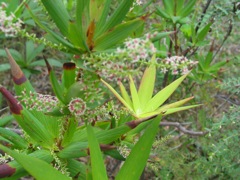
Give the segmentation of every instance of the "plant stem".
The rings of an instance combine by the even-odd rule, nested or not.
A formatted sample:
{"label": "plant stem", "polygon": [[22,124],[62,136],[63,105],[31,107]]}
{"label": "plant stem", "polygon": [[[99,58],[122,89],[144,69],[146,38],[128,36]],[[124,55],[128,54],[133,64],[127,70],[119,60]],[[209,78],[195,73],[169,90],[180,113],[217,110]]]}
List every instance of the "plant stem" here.
{"label": "plant stem", "polygon": [[212,0],[208,0],[207,3],[204,8],[202,14],[198,23],[195,29],[196,34],[197,32],[198,31],[200,27],[205,14],[206,14],[207,9],[208,9],[210,4]]}

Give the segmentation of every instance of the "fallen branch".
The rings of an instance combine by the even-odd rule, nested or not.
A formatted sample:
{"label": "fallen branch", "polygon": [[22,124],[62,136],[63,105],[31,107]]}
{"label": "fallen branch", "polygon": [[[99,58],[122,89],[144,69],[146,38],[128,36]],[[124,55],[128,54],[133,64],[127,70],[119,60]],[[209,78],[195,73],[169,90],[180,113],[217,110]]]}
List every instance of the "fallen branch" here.
{"label": "fallen branch", "polygon": [[187,134],[195,136],[200,136],[204,135],[208,133],[206,130],[205,132],[199,131],[199,132],[188,130],[183,126],[182,125],[181,123],[177,122],[168,122],[164,121],[160,123],[160,126],[173,126],[177,128],[177,129],[185,134]]}

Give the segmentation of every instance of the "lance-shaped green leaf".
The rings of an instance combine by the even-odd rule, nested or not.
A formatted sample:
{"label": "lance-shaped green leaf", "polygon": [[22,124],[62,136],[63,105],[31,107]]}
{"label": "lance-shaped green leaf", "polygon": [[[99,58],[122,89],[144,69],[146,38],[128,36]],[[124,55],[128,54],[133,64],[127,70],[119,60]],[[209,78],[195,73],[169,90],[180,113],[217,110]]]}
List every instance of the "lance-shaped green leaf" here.
{"label": "lance-shaped green leaf", "polygon": [[119,81],[118,83],[120,88],[121,94],[123,98],[127,103],[127,104],[131,105],[131,106],[133,110],[133,107],[131,99],[128,94],[128,93],[122,83]]}
{"label": "lance-shaped green leaf", "polygon": [[209,23],[202,29],[200,31],[197,35],[197,41],[203,41],[206,36],[208,33],[211,27],[212,23],[211,21],[210,23]]}
{"label": "lance-shaped green leaf", "polygon": [[129,76],[129,81],[130,79],[129,85],[130,83],[130,89],[132,100],[133,105],[134,109],[134,111],[136,114],[137,115],[141,114],[142,110],[140,101],[137,90],[135,86],[134,82],[131,76]]}
{"label": "lance-shaped green leaf", "polygon": [[176,80],[166,87],[159,92],[147,103],[145,107],[144,112],[145,113],[149,112],[154,111],[164,103],[176,89],[186,77],[187,75],[188,74],[184,75]]}
{"label": "lance-shaped green leaf", "polygon": [[143,24],[144,24],[144,18],[140,18],[118,25],[109,31],[98,37],[95,41],[94,50],[97,51],[102,51],[114,46],[118,43],[122,41],[126,38],[139,27]]}
{"label": "lance-shaped green leaf", "polygon": [[56,33],[50,29],[50,28],[45,25],[40,21],[39,20],[27,5],[26,6],[26,7],[28,10],[30,14],[33,19],[38,25],[40,27],[50,34],[51,36],[55,41],[54,43],[57,42],[63,45],[70,51],[74,53],[79,53],[84,52],[80,49],[75,48],[71,43],[70,43],[61,36]]}
{"label": "lance-shaped green leaf", "polygon": [[146,69],[141,80],[140,86],[139,87],[138,94],[140,101],[142,105],[142,108],[144,108],[145,104],[152,98],[155,82],[156,72],[156,68],[154,63],[156,62],[155,58],[155,54],[152,58],[151,62],[152,64],[147,68]]}
{"label": "lance-shaped green leaf", "polygon": [[0,149],[1,149],[7,153],[11,156],[19,163],[23,166],[25,170],[26,170],[34,177],[39,180],[50,180],[54,179],[69,180],[70,178],[58,171],[48,163],[35,157],[30,156],[23,154],[18,153],[5,147],[1,145],[0,144]]}
{"label": "lance-shaped green leaf", "polygon": [[96,37],[98,37],[98,36],[112,28],[122,22],[122,21],[125,17],[133,3],[134,0],[122,0],[120,5],[117,8],[107,21],[97,32]]}
{"label": "lance-shaped green leaf", "polygon": [[[110,9],[111,1],[113,0],[106,0],[106,1],[103,8],[101,16],[98,17],[100,17],[96,24],[96,32],[95,34],[99,35],[98,31],[99,32],[100,32],[99,30],[105,25],[108,18],[109,13]],[[96,38],[96,35],[95,36]]]}
{"label": "lance-shaped green leaf", "polygon": [[86,35],[88,27],[90,22],[89,7],[90,0],[77,0],[76,3],[76,23],[79,35],[80,36],[81,36],[84,41],[85,45],[86,43]]}
{"label": "lance-shaped green leaf", "polygon": [[164,7],[167,13],[171,15],[174,15],[174,6],[176,2],[175,0],[163,0]]}
{"label": "lance-shaped green leaf", "polygon": [[130,155],[127,158],[122,167],[118,173],[116,177],[116,180],[127,179],[139,179],[145,166],[150,153],[153,142],[156,135],[158,131],[158,127],[161,119],[161,116],[155,118],[152,122],[147,128],[143,135],[131,151]]}
{"label": "lance-shaped green leaf", "polygon": [[[3,178],[7,180],[13,180],[18,179],[21,177],[28,175],[27,171],[25,170],[21,164],[20,164],[15,160],[14,160],[10,162],[9,163],[0,165],[0,178]],[[37,158],[47,162],[47,163],[51,163],[53,160],[53,158],[50,152],[51,151],[43,150],[37,150],[32,153],[28,154],[28,156],[36,157]]]}
{"label": "lance-shaped green leaf", "polygon": [[193,0],[189,1],[188,4],[187,2],[185,7],[184,5],[184,8],[180,9],[182,10],[178,12],[178,14],[179,16],[184,17],[188,16],[194,9],[193,8],[196,2],[196,0]]}
{"label": "lance-shaped green leaf", "polygon": [[167,115],[181,111],[196,107],[197,107],[201,105],[189,105],[191,106],[186,106],[174,108],[169,108],[167,109],[163,108],[159,108],[159,110],[158,110],[151,112],[143,114],[142,114],[138,117],[144,118],[152,116],[155,116],[161,114],[165,116],[166,115]]}
{"label": "lance-shaped green leaf", "polygon": [[184,5],[185,0],[180,0],[176,1],[177,3],[176,10],[176,14],[179,15],[179,13],[182,9],[183,11]]}
{"label": "lance-shaped green leaf", "polygon": [[1,117],[0,118],[0,127],[3,127],[4,126],[13,120],[14,120],[14,117],[11,115],[6,115]]}
{"label": "lance-shaped green leaf", "polygon": [[153,42],[159,41],[161,38],[169,36],[171,34],[177,33],[175,31],[171,31],[169,32],[162,32],[158,33],[152,37],[151,38],[150,40]]}
{"label": "lance-shaped green leaf", "polygon": [[40,123],[44,126],[49,133],[53,139],[58,139],[59,137],[60,130],[62,121],[58,119],[60,118],[58,117],[51,116],[44,114],[46,113],[40,112],[42,111],[31,110],[31,114],[37,119],[38,119]]}
{"label": "lance-shaped green leaf", "polygon": [[193,99],[195,97],[193,96],[188,98],[187,98],[173,103],[162,106],[156,110],[159,111],[163,111],[163,112],[167,110],[167,109],[174,108],[181,106],[185,104],[189,101]]}
{"label": "lance-shaped green leaf", "polygon": [[187,110],[188,109],[197,107],[201,105],[201,104],[197,105],[193,105],[180,107],[175,108],[171,108],[167,110],[166,111],[164,115],[167,115],[181,111]]}
{"label": "lance-shaped green leaf", "polygon": [[103,160],[102,154],[100,149],[99,144],[95,136],[92,128],[89,124],[87,127],[88,140],[90,152],[91,165],[92,171],[93,180],[95,180],[102,179],[100,180],[108,179],[105,166]]}
{"label": "lance-shaped green leaf", "polygon": [[108,83],[101,79],[101,80],[109,89],[118,99],[126,108],[133,112],[134,111],[131,105],[129,104],[116,92]]}
{"label": "lance-shaped green leaf", "polygon": [[202,64],[204,68],[208,68],[210,65],[212,61],[213,57],[213,49],[214,43],[212,43],[211,47],[208,53],[204,59],[203,59],[201,64]]}
{"label": "lance-shaped green leaf", "polygon": [[76,67],[75,63],[69,62],[68,63],[64,63],[63,66],[63,73],[62,82],[64,86],[65,89],[69,89],[70,86],[75,83],[76,79],[75,81],[76,71]]}
{"label": "lance-shaped green leaf", "polygon": [[54,92],[57,97],[61,102],[65,103],[64,96],[64,92],[63,87],[58,81],[55,74],[52,69],[52,68],[45,57],[44,58],[45,62],[47,66],[48,71],[51,84]]}
{"label": "lance-shaped green leaf", "polygon": [[135,120],[128,122],[114,129],[111,129],[106,131],[102,131],[95,133],[99,143],[104,144],[108,144],[112,142],[117,140],[119,138],[124,134],[128,132],[133,129],[134,129],[145,122],[152,120],[152,119],[157,116],[153,115],[155,116],[150,116],[142,118],[139,118]]}
{"label": "lance-shaped green leaf", "polygon": [[70,19],[70,17],[66,8],[62,1],[56,0],[50,0],[52,1],[46,0],[41,0],[41,1],[45,7],[51,17],[57,26],[64,36],[68,36],[68,23]]}
{"label": "lance-shaped green leaf", "polygon": [[14,148],[23,149],[23,148],[27,148],[28,143],[19,135],[12,131],[7,129],[3,128],[0,127],[0,136],[4,137],[5,138],[11,142],[14,146]]}
{"label": "lance-shaped green leaf", "polygon": [[34,92],[35,91],[31,84],[24,74],[23,73],[19,66],[13,58],[8,49],[6,47],[5,50],[8,57],[9,63],[11,67],[11,73],[13,78],[14,86],[15,90],[17,95],[21,95],[23,91],[27,91],[25,92],[29,95],[30,92]]}
{"label": "lance-shaped green leaf", "polygon": [[158,6],[156,9],[156,13],[160,16],[166,19],[170,19],[171,18],[169,14],[164,10],[159,8]]}
{"label": "lance-shaped green leaf", "polygon": [[42,123],[31,114],[28,110],[24,108],[21,112],[21,114],[19,115],[14,115],[14,116],[17,120],[19,124],[28,135],[35,141],[44,147],[49,148],[50,148],[53,146],[54,142],[54,138],[52,134],[44,127]]}
{"label": "lance-shaped green leaf", "polygon": [[58,157],[65,159],[65,158],[69,159],[70,158],[77,158],[89,155],[87,154],[87,150],[88,144],[87,142],[74,142],[67,146],[62,150],[58,153]]}
{"label": "lance-shaped green leaf", "polygon": [[90,18],[91,22],[93,19],[96,23],[98,21],[102,14],[103,8],[104,10],[105,2],[107,0],[90,0],[90,6],[89,10]]}
{"label": "lance-shaped green leaf", "polygon": [[119,160],[124,161],[125,159],[120,153],[117,149],[111,149],[113,150],[104,151],[104,154],[112,157],[117,160]]}
{"label": "lance-shaped green leaf", "polygon": [[[119,138],[124,134],[137,127],[141,124],[154,118],[156,116],[151,116],[149,117],[143,118],[139,118],[137,119],[126,123],[113,129],[97,131],[95,131],[95,134],[97,139],[100,144],[108,144],[115,141]],[[78,143],[79,141],[84,142],[88,141],[87,140],[87,136],[85,132],[87,130],[83,129],[80,129],[82,130],[77,131],[74,136],[73,141]],[[73,143],[69,146],[75,146],[77,151],[78,148],[77,147],[78,145],[74,143]],[[61,151],[65,151],[64,149]],[[98,128],[93,128],[96,129]],[[67,146],[66,149],[68,148]]]}
{"label": "lance-shaped green leaf", "polygon": [[88,49],[87,45],[86,44],[85,40],[83,36],[82,27],[78,27],[76,23],[77,22],[71,21],[69,21],[69,33],[68,37],[69,41],[77,48],[82,50],[80,51],[87,51]]}

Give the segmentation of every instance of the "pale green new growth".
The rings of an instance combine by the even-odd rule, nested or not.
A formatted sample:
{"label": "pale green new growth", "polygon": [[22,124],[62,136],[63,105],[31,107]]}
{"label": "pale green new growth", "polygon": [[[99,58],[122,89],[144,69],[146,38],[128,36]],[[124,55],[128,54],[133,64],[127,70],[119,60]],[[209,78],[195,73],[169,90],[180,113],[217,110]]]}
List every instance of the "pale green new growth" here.
{"label": "pale green new growth", "polygon": [[127,93],[126,89],[121,82],[118,83],[121,91],[121,95],[117,93],[117,91],[112,88],[108,83],[103,80],[101,80],[109,89],[120,101],[131,113],[134,116],[138,118],[143,118],[161,114],[165,115],[170,114],[198,106],[199,105],[192,105],[190,106],[178,107],[186,103],[194,97],[187,98],[183,100],[177,101],[177,102],[160,107],[172,94],[186,77],[187,74],[181,77],[160,91],[154,96],[153,95],[156,73],[156,67],[155,63],[156,63],[155,55],[151,59],[151,64],[145,71],[140,84],[138,92],[131,76],[129,76],[129,82],[131,95],[131,99]]}

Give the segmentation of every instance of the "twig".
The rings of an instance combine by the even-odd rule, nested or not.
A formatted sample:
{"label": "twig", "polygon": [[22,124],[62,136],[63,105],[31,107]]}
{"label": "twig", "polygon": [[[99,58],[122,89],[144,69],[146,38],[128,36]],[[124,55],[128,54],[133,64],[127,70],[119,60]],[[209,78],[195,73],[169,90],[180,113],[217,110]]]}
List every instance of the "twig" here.
{"label": "twig", "polygon": [[0,112],[2,112],[9,108],[8,105],[7,107],[0,109]]}
{"label": "twig", "polygon": [[212,62],[214,62],[214,60],[217,54],[219,53],[225,42],[227,40],[231,33],[233,28],[232,24],[232,20],[229,20],[229,25],[228,30],[225,36],[224,37],[224,38],[221,44],[214,55],[212,59]]}
{"label": "twig", "polygon": [[218,94],[216,95],[215,96],[215,97],[221,99],[226,101],[224,102],[227,102],[234,105],[240,105],[240,103],[236,102],[235,102],[229,98],[231,98],[231,96],[226,97],[222,95]]}
{"label": "twig", "polygon": [[204,15],[205,15],[208,8],[212,0],[208,0],[208,1],[203,10],[202,14],[198,23],[195,29],[196,34],[197,32],[198,31],[204,17]]}
{"label": "twig", "polygon": [[160,126],[173,126],[177,128],[177,129],[185,134],[187,134],[195,136],[200,136],[204,135],[208,133],[207,131],[203,132],[201,131],[197,132],[189,130],[187,130],[184,126],[183,127],[181,123],[175,122],[168,122],[164,121],[160,123]]}

